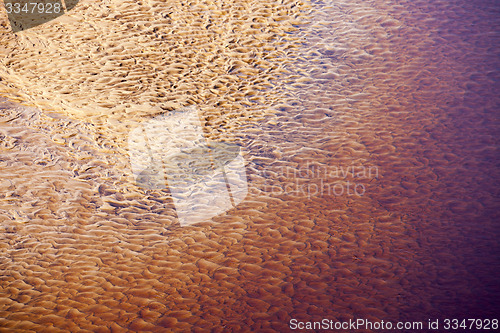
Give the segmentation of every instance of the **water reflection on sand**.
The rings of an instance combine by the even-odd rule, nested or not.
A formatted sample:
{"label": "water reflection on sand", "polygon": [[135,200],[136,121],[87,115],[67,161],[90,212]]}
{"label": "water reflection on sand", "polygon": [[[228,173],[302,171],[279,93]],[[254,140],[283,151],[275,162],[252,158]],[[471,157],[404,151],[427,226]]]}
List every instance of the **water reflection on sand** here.
{"label": "water reflection on sand", "polygon": [[[489,1],[472,4],[464,1],[438,2],[418,1],[340,1],[330,5],[313,1],[310,24],[303,24],[308,4],[287,2],[279,6],[247,2],[226,4],[197,2],[199,16],[168,3],[134,4],[124,0],[120,11],[85,3],[73,13],[89,20],[96,34],[110,37],[106,52],[86,40],[84,27],[68,16],[65,27],[83,29],[74,32],[72,43],[81,43],[75,50],[59,33],[60,22],[19,36],[7,61],[3,59],[1,76],[9,79],[10,87],[1,81],[2,94],[19,95],[42,109],[29,112],[4,103],[0,125],[0,254],[0,327],[45,331],[53,325],[61,330],[202,331],[288,331],[291,317],[301,321],[365,319],[373,321],[426,321],[430,318],[490,318],[498,312],[498,219],[497,116],[498,59],[495,55],[497,19]],[[125,145],[131,124],[177,108],[178,104],[196,104],[202,112],[204,133],[211,139],[225,139],[242,145],[248,178],[248,195],[239,205],[210,221],[181,228],[169,191],[142,189],[135,183]],[[321,184],[325,188],[349,182],[363,185],[363,194],[285,191],[292,184]],[[351,167],[378,170],[376,175],[357,177],[355,172],[331,173]],[[59,46],[63,56],[51,64],[42,56],[55,56],[54,49],[39,50],[44,43]],[[228,25],[240,30],[241,40],[224,32]],[[122,31],[111,30],[113,16],[124,26]],[[95,11],[103,15],[100,24],[90,17]],[[71,89],[58,86],[58,79],[69,81]],[[51,107],[61,113],[58,117],[46,116]],[[78,65],[80,55],[97,54]],[[317,170],[329,170],[328,176],[318,176]],[[110,38],[124,35],[124,43]],[[33,66],[22,59],[30,55]],[[256,37],[244,37],[250,29]]]}

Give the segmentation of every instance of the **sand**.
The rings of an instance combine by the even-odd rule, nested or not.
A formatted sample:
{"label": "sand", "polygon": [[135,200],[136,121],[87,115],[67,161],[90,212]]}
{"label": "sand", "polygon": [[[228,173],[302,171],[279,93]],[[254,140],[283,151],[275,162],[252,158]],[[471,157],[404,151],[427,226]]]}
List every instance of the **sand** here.
{"label": "sand", "polygon": [[[337,1],[333,3],[297,1],[82,1],[69,13],[43,25],[12,35],[3,12],[0,39],[0,329],[4,331],[112,331],[287,332],[291,317],[303,321],[365,319],[373,321],[424,321],[430,318],[493,318],[498,311],[498,169],[496,164],[498,95],[497,18],[493,0],[474,5],[465,1]],[[136,185],[127,150],[128,133],[140,123],[189,105],[198,110],[206,138],[236,143],[242,148],[248,180],[248,195],[238,206],[206,222],[180,227],[170,192],[163,190],[146,190]]]}

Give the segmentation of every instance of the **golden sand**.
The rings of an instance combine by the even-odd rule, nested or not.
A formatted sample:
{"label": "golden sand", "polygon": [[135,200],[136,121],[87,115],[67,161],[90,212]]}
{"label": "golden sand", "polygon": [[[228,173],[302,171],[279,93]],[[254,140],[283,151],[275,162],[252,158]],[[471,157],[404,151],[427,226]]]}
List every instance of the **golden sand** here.
{"label": "golden sand", "polygon": [[[7,16],[2,12],[0,54],[0,112],[0,331],[68,331],[101,332],[142,331],[287,332],[291,317],[302,321],[365,319],[376,321],[420,320],[465,317],[492,318],[498,308],[496,198],[499,175],[495,167],[498,127],[494,121],[499,101],[493,88],[498,77],[494,34],[489,33],[496,18],[488,0],[476,7],[465,1],[337,1],[332,3],[297,1],[82,1],[70,13],[40,26],[14,34],[8,30]],[[215,140],[235,141],[242,146],[248,177],[248,195],[240,205],[206,222],[180,228],[169,191],[140,189],[134,182],[126,145],[128,132],[141,121],[190,105],[199,110],[205,136]],[[373,167],[378,173],[362,173]]]}

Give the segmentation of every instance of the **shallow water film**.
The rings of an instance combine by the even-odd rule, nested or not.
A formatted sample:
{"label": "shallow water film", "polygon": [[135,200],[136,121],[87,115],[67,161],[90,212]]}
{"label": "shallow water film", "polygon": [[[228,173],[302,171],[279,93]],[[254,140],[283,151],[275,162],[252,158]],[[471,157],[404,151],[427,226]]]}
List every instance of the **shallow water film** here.
{"label": "shallow water film", "polygon": [[497,0],[342,0],[336,1],[162,0],[61,1],[72,10],[44,23],[13,33],[6,6],[0,5],[0,332],[357,332],[496,331],[500,314],[499,211],[500,7]]}

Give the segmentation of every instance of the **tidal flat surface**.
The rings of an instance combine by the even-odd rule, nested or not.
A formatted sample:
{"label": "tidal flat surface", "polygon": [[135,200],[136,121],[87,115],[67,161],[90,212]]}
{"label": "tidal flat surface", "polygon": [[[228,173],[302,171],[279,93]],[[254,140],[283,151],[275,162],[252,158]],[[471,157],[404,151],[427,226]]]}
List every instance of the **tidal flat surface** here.
{"label": "tidal flat surface", "polygon": [[[343,322],[360,318],[376,322],[420,321],[426,324],[428,319],[497,318],[499,311],[499,124],[499,7],[495,1],[374,0],[370,1],[90,1],[82,0],[70,13],[37,27],[13,34],[4,13],[0,22],[0,274],[0,331],[63,332],[179,331],[188,332],[290,332],[290,320]],[[249,193],[238,206],[199,224],[180,226],[170,191],[139,188],[134,180],[127,148],[128,135],[137,124],[184,107],[197,108],[206,138],[238,144],[244,157]]]}

